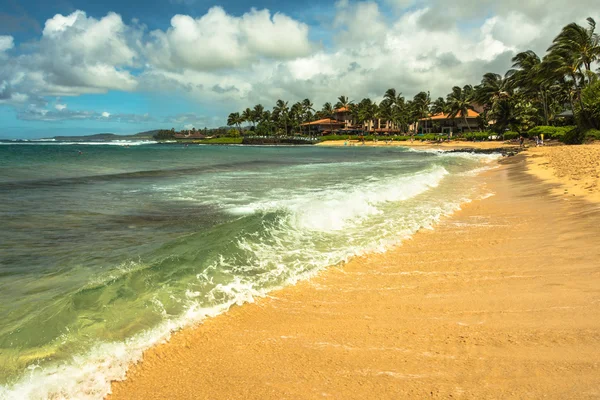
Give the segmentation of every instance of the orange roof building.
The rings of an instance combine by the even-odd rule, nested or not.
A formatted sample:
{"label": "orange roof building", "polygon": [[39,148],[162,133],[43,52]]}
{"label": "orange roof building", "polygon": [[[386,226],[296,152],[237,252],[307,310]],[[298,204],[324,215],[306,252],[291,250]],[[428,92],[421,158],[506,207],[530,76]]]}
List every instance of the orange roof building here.
{"label": "orange roof building", "polygon": [[[427,118],[423,118],[419,120],[421,121],[426,121],[447,120],[452,119],[449,115],[450,114],[441,113],[440,114],[436,114]],[[474,119],[478,118],[480,114],[478,112],[469,109],[466,118],[469,119]],[[462,113],[459,113],[454,119],[463,118],[463,117]]]}
{"label": "orange roof building", "polygon": [[421,133],[450,133],[448,134],[463,132],[469,130],[479,130],[479,122],[478,118],[480,114],[476,111],[469,109],[465,118],[461,112],[452,119],[449,114],[442,113],[419,119],[418,127],[417,130]]}

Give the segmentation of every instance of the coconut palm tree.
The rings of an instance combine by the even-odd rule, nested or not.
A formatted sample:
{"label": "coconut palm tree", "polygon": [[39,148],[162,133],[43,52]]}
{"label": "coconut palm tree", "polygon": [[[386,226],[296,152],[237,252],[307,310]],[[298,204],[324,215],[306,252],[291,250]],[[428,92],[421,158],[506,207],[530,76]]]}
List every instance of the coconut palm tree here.
{"label": "coconut palm tree", "polygon": [[430,113],[434,115],[438,114],[442,114],[447,112],[447,107],[446,102],[443,97],[439,97],[432,103],[430,109]]}
{"label": "coconut palm tree", "polygon": [[453,119],[460,115],[467,126],[470,132],[472,132],[471,128],[467,120],[468,111],[473,110],[473,106],[471,105],[473,93],[473,89],[471,85],[467,85],[462,88],[457,86],[453,87],[452,91],[447,97],[447,101],[449,112],[449,117]]}
{"label": "coconut palm tree", "polygon": [[550,88],[555,81],[553,73],[547,76],[542,69],[542,61],[535,52],[529,50],[515,55],[512,60],[513,64],[511,69],[506,74],[509,88],[518,90],[522,94],[529,97],[538,99],[542,106],[545,124],[549,124],[550,115],[549,96]]}
{"label": "coconut palm tree", "polygon": [[344,108],[348,109],[350,105],[352,102],[348,97],[344,96],[340,96],[339,98],[338,96],[338,101],[335,105],[335,109],[339,109]]}
{"label": "coconut palm tree", "polygon": [[243,122],[243,119],[239,112],[233,112],[235,113],[230,113],[227,120],[227,125],[230,126],[234,126],[234,125],[238,127],[238,130],[240,130],[241,123]]}
{"label": "coconut palm tree", "polygon": [[254,124],[259,123],[263,120],[262,119],[264,112],[264,107],[260,104],[256,104],[258,105],[255,105],[252,111],[252,119]]}
{"label": "coconut palm tree", "polygon": [[292,106],[289,113],[290,119],[292,125],[292,129],[298,128],[301,123],[302,123],[304,111],[304,108],[302,104],[303,103],[297,102],[292,105]]}
{"label": "coconut palm tree", "polygon": [[[312,118],[312,113],[316,111],[314,110],[313,106],[313,103],[307,98],[302,101],[303,110],[303,114],[304,116],[303,120],[305,123],[310,121]],[[310,137],[311,133],[311,125],[308,125],[309,135]]]}
{"label": "coconut palm tree", "polygon": [[412,110],[414,122],[416,122],[424,118],[428,118],[430,114],[429,113],[429,109],[431,102],[431,100],[429,92],[421,92],[414,96],[412,103]]}
{"label": "coconut palm tree", "polygon": [[587,28],[574,23],[566,25],[555,39],[548,50],[550,53],[567,54],[574,64],[575,69],[580,71],[582,67],[585,69],[584,75],[588,80],[589,85],[596,76],[591,69],[592,64],[600,58],[600,35],[595,32],[596,26],[596,21],[592,18],[587,19],[588,24]]}
{"label": "coconut palm tree", "polygon": [[[331,120],[333,116],[334,112],[334,110],[330,102],[326,102],[323,106],[320,112],[322,116],[327,118]],[[330,131],[332,131],[332,125],[330,121]]]}
{"label": "coconut palm tree", "polygon": [[277,100],[276,104],[273,109],[273,115],[277,118],[279,123],[283,122],[285,129],[285,134],[288,135],[288,125],[289,113],[288,102],[284,102],[283,100]]}

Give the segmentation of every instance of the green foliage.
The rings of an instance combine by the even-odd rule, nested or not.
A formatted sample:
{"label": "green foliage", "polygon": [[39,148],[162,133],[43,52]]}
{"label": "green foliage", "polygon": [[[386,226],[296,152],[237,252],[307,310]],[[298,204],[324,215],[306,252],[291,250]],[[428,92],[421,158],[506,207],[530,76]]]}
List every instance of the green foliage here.
{"label": "green foliage", "polygon": [[576,128],[573,126],[556,127],[554,126],[538,126],[531,129],[525,134],[530,138],[534,138],[536,136],[544,135],[544,140],[554,139],[561,140],[569,132]]}
{"label": "green foliage", "polygon": [[583,141],[585,136],[584,135],[578,128],[574,128],[569,131],[565,133],[562,137],[559,138],[559,140],[566,144],[581,144]]}
{"label": "green foliage", "polygon": [[520,134],[518,132],[510,131],[506,131],[508,132],[504,132],[503,136],[504,140],[511,140],[519,138]]}
{"label": "green foliage", "polygon": [[218,138],[205,139],[194,141],[194,143],[203,144],[241,144],[243,139],[240,137],[216,137]]}
{"label": "green foliage", "polygon": [[586,131],[584,135],[585,140],[588,141],[592,141],[597,140],[595,141],[600,141],[600,130],[595,129],[591,129],[587,131]]}
{"label": "green foliage", "polygon": [[467,133],[462,136],[468,141],[485,141],[490,140],[490,136],[495,135],[497,134],[490,132],[475,132],[471,133]]}
{"label": "green foliage", "polygon": [[154,135],[153,137],[157,140],[174,140],[175,136],[175,131],[173,130],[158,130]]}
{"label": "green foliage", "polygon": [[232,138],[237,138],[241,136],[241,134],[239,130],[236,129],[232,129],[228,131],[228,136]]}
{"label": "green foliage", "polygon": [[596,127],[600,127],[600,80],[596,81],[584,89],[581,94],[582,102],[585,108],[583,112],[586,115],[582,115],[584,121],[585,121],[592,126]]}

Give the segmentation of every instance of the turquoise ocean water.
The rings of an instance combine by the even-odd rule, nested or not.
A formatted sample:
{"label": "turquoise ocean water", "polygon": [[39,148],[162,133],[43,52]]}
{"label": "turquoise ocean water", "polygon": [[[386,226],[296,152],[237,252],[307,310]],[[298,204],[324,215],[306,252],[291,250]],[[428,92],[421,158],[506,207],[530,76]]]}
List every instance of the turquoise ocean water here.
{"label": "turquoise ocean water", "polygon": [[110,380],[123,378],[128,364],[139,359],[143,350],[167,337],[172,331],[225,311],[232,305],[251,301],[273,290],[310,277],[322,269],[339,264],[356,255],[385,250],[458,209],[461,204],[488,195],[482,181],[474,178],[480,170],[491,167],[494,156],[412,151],[404,148],[191,146],[130,143],[96,144],[47,143],[0,143],[0,399],[100,399],[108,392]]}

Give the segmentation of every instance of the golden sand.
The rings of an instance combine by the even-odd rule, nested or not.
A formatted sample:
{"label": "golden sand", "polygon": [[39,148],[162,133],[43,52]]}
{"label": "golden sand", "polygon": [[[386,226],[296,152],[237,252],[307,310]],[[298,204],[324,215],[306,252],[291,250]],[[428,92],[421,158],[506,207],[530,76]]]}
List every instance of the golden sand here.
{"label": "golden sand", "polygon": [[593,145],[541,147],[527,149],[530,154],[528,161],[529,172],[544,180],[562,185],[555,192],[568,196],[572,195],[585,196],[588,200],[600,202],[600,144]]}
{"label": "golden sand", "polygon": [[[515,142],[499,142],[493,141],[479,142],[459,141],[445,142],[441,143],[426,141],[420,141],[416,140],[412,142],[408,141],[391,141],[387,144],[385,140],[380,140],[378,141],[366,141],[364,144],[365,147],[408,147],[434,149],[452,150],[453,149],[486,149],[509,148],[517,148],[520,146]],[[335,141],[325,141],[316,145],[321,146],[345,146],[346,143],[351,146],[363,146],[363,143],[357,140],[346,141],[340,140]]]}
{"label": "golden sand", "polygon": [[342,267],[327,270],[314,279],[279,291],[256,303],[233,308],[230,312],[175,334],[170,342],[146,351],[143,362],[129,369],[127,381],[114,383],[112,399],[370,399],[439,398],[494,399],[517,398],[587,399],[600,397],[600,207],[577,197],[554,196],[547,185],[526,173],[523,155],[482,177],[497,195],[471,204],[430,231],[422,231],[393,251],[354,260]]}

